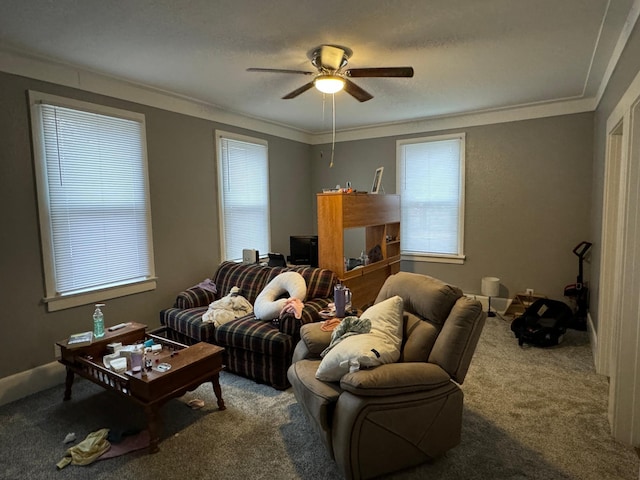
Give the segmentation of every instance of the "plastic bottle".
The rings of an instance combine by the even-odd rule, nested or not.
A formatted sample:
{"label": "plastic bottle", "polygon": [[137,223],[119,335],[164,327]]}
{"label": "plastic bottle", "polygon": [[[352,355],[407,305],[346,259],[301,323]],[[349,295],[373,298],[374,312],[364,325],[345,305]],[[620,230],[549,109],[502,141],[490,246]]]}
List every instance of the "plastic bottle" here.
{"label": "plastic bottle", "polygon": [[94,330],[94,337],[99,338],[103,337],[105,333],[104,326],[104,317],[100,307],[105,307],[105,304],[95,304],[95,310],[93,314]]}

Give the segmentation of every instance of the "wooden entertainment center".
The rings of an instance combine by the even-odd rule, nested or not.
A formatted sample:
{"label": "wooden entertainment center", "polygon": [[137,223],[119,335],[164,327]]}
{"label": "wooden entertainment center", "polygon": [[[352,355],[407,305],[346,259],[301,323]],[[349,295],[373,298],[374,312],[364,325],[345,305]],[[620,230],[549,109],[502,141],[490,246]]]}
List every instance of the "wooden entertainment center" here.
{"label": "wooden entertainment center", "polygon": [[[331,192],[317,194],[318,229],[318,256],[319,266],[334,271],[342,283],[352,290],[353,306],[359,309],[373,303],[382,285],[388,276],[400,270],[400,195]],[[368,252],[377,245],[381,248],[382,260],[347,270],[345,264],[345,249],[344,230],[365,227],[365,240],[364,251]]]}

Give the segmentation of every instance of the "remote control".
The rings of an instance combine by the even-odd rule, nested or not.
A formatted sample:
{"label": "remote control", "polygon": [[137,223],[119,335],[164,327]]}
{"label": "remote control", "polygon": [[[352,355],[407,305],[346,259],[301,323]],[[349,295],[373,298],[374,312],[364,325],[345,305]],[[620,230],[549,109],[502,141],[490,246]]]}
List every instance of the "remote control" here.
{"label": "remote control", "polygon": [[112,332],[113,331],[123,328],[129,325],[129,323],[121,323],[114,326],[108,328],[108,331]]}

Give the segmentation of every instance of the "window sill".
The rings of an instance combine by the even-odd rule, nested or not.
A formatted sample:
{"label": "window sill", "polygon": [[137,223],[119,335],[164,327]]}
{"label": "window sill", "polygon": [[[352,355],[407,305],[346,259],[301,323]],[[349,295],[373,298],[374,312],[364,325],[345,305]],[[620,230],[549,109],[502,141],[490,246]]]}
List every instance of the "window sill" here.
{"label": "window sill", "polygon": [[400,255],[403,261],[426,262],[433,263],[464,264],[466,257],[463,255],[439,255],[429,254],[408,253]]}
{"label": "window sill", "polygon": [[62,310],[78,306],[102,302],[111,299],[152,290],[156,289],[156,280],[155,278],[132,284],[122,285],[106,289],[97,290],[69,295],[43,298],[47,306],[47,310],[50,312]]}

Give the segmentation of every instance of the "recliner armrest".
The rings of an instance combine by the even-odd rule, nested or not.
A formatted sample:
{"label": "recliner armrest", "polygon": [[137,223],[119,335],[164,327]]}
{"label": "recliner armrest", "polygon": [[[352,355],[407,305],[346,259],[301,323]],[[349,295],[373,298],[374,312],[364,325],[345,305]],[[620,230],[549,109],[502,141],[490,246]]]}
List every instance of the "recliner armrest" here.
{"label": "recliner armrest", "polygon": [[463,383],[482,331],[486,318],[486,314],[478,300],[463,296],[456,301],[436,340],[428,358],[428,362],[437,364],[450,374],[453,380],[459,384]]}
{"label": "recliner armrest", "polygon": [[300,331],[301,337],[301,341],[304,342],[309,351],[309,353],[318,357],[319,358],[320,354],[328,347],[331,341],[332,331],[325,331],[321,329],[323,323],[317,322],[318,323],[308,324],[303,326]]}
{"label": "recliner armrest", "polygon": [[344,375],[340,382],[341,389],[357,395],[364,396],[385,396],[432,390],[439,388],[451,382],[449,374],[438,365],[420,362],[402,362],[381,365],[371,369],[360,370]]}

